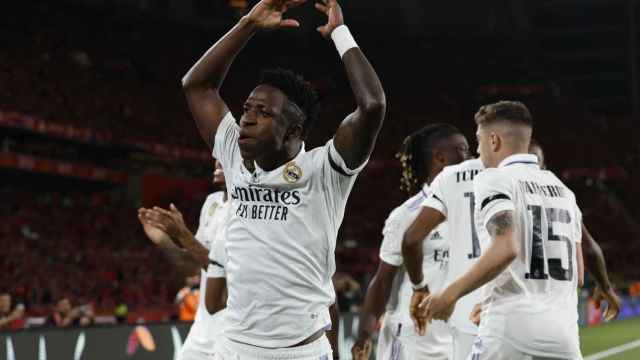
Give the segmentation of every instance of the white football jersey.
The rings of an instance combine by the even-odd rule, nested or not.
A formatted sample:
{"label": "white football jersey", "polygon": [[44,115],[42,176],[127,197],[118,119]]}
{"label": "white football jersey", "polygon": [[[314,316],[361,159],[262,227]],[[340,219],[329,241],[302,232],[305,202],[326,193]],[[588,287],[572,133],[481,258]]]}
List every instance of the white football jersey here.
{"label": "white football jersey", "polygon": [[238,146],[239,128],[232,115],[228,112],[217,129],[213,154],[222,163],[231,200],[233,213],[225,228],[226,240],[228,299],[227,306],[228,326],[225,333],[231,340],[261,347],[278,348],[292,346],[331,324],[328,308],[334,302],[335,294],[331,279],[335,269],[335,250],[337,233],[342,221],[348,196],[356,179],[356,175],[366,163],[354,170],[348,168],[330,140],[325,145],[306,152],[304,146],[295,158],[274,170],[267,171],[256,165],[253,173],[246,169]]}
{"label": "white football jersey", "polygon": [[[450,284],[470,269],[481,254],[479,241],[474,222],[475,197],[473,191],[473,181],[477,174],[485,168],[479,159],[471,159],[456,165],[445,167],[442,171],[434,180],[431,185],[431,195],[424,201],[423,206],[432,208],[440,212],[445,216],[448,232],[447,239],[449,243],[449,267],[446,284]],[[460,331],[470,334],[476,334],[478,329],[469,319],[473,306],[480,302],[480,291],[476,290],[460,299],[457,303],[449,322]]]}
{"label": "white football jersey", "polygon": [[552,172],[539,169],[536,155],[518,154],[507,158],[496,168],[486,170],[475,179],[476,212],[478,231],[483,249],[489,246],[491,239],[486,228],[487,223],[499,212],[507,210],[513,211],[516,236],[520,244],[519,256],[497,277],[484,287],[484,306],[480,334],[502,338],[521,351],[530,355],[573,359],[580,357],[578,334],[577,291],[578,281],[576,248],[581,240],[582,216],[573,193]]}
{"label": "white football jersey", "polygon": [[[434,326],[430,325],[428,336],[417,338],[409,311],[410,303],[413,292],[410,280],[404,264],[402,253],[402,243],[405,232],[413,222],[420,212],[424,200],[428,197],[429,188],[426,184],[421,191],[393,210],[387,219],[383,231],[383,239],[379,255],[381,260],[391,265],[399,267],[393,282],[391,296],[388,302],[384,320],[384,326],[389,328],[389,332],[400,338],[415,338],[420,341],[407,341],[408,351],[412,352],[419,351],[412,346],[426,349],[426,353],[433,355],[429,358],[437,358],[436,354],[447,357],[451,346],[451,338],[449,329],[444,322],[434,320]],[[434,230],[423,243],[423,273],[428,282],[429,289],[433,292],[439,291],[443,286],[447,273],[449,254],[446,238],[446,225],[444,222]],[[389,349],[383,349],[379,347],[379,351],[384,352]]]}
{"label": "white football jersey", "polygon": [[[402,253],[402,243],[405,232],[419,214],[422,203],[427,197],[429,192],[429,187],[425,185],[421,191],[393,210],[385,222],[383,230],[383,238],[379,255],[381,260],[391,265],[399,267],[394,280],[391,297],[387,305],[386,319],[393,318],[399,322],[411,324],[409,308],[412,291],[411,283],[405,268]],[[445,224],[441,224],[438,228],[433,231],[423,243],[423,272],[429,287],[432,292],[438,291],[444,283],[447,271],[449,257],[448,244],[445,239],[446,235],[446,229]]]}
{"label": "white football jersey", "polygon": [[[200,212],[199,225],[195,237],[203,246],[211,251],[216,243],[220,242],[222,236],[224,223],[227,219],[230,207],[230,203],[224,201],[224,192],[216,192],[208,196]],[[212,335],[217,329],[221,327],[220,314],[217,313],[212,316],[208,313],[205,306],[206,284],[207,272],[201,269],[201,278],[198,308],[196,312],[195,319],[188,334],[188,340],[185,344],[193,347],[202,352],[211,352],[214,340]]]}

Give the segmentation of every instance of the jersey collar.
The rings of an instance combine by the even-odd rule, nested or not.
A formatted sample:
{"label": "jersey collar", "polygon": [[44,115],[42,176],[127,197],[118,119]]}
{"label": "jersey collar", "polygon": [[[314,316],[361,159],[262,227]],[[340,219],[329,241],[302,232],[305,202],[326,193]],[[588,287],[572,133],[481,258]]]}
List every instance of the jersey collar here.
{"label": "jersey collar", "polygon": [[[252,173],[246,169],[243,162],[242,169],[247,175],[253,183],[258,183],[264,174],[266,174],[277,171],[281,172],[286,163],[282,165],[271,171],[266,171],[263,169],[254,161],[254,172]],[[299,159],[302,155],[306,153],[305,143],[303,142],[299,151],[297,155],[291,160],[288,162],[294,162]]]}
{"label": "jersey collar", "polygon": [[498,168],[517,164],[522,164],[534,166],[539,168],[539,165],[537,156],[532,154],[515,154],[510,156],[509,156],[502,161],[498,166]]}

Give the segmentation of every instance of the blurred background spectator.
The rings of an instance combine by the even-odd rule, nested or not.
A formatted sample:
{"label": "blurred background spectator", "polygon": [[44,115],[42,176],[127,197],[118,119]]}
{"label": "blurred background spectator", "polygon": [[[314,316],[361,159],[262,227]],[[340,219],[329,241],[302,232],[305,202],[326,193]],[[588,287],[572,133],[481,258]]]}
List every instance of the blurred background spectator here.
{"label": "blurred background spectator", "polygon": [[24,305],[20,303],[13,307],[11,294],[7,292],[0,292],[0,330],[14,330],[20,327],[25,311]]}

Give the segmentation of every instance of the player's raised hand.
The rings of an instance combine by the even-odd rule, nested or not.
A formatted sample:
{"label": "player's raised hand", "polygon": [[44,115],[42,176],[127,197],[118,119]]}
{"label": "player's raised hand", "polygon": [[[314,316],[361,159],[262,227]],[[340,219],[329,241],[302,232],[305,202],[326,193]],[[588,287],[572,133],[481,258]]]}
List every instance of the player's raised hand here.
{"label": "player's raised hand", "polygon": [[370,338],[359,338],[354,344],[351,350],[353,360],[369,360],[372,350],[372,342]]}
{"label": "player's raised hand", "polygon": [[327,23],[324,25],[317,28],[317,30],[325,38],[329,39],[331,34],[335,28],[339,26],[344,24],[344,20],[342,10],[340,6],[336,0],[324,0],[321,2],[317,2],[314,7],[319,11],[323,13],[327,16]]}
{"label": "player's raised hand", "polygon": [[424,336],[426,333],[427,322],[426,313],[423,308],[419,307],[421,303],[428,298],[430,292],[422,290],[418,290],[413,292],[410,304],[410,315],[415,327],[416,332],[421,336]]}
{"label": "player's raised hand", "polygon": [[264,30],[273,30],[281,28],[292,28],[299,27],[300,23],[296,20],[292,19],[284,19],[283,16],[288,9],[298,6],[306,2],[308,0],[262,0],[256,4],[246,16],[247,19],[259,29]]}
{"label": "player's raised hand", "polygon": [[620,309],[621,303],[619,297],[611,286],[606,292],[599,286],[597,286],[594,292],[593,298],[595,302],[596,308],[600,309],[602,305],[602,301],[606,301],[608,304],[607,308],[604,311],[604,319],[607,321],[614,319],[618,316]]}
{"label": "player's raised hand", "polygon": [[449,319],[455,308],[456,300],[447,296],[446,291],[431,295],[427,298],[423,300],[419,307],[424,309],[426,313],[427,321],[431,321],[433,319],[446,321]]}
{"label": "player's raised hand", "polygon": [[144,231],[147,236],[154,244],[158,245],[166,241],[170,241],[170,237],[166,232],[161,229],[160,225],[152,222],[146,218],[146,212],[149,210],[145,208],[140,208],[138,211],[138,218],[142,226]]}
{"label": "player's raised hand", "polygon": [[173,239],[180,239],[184,234],[189,232],[182,219],[170,211],[157,207],[153,207],[152,209],[148,209],[144,214],[146,220],[155,225],[169,235]]}

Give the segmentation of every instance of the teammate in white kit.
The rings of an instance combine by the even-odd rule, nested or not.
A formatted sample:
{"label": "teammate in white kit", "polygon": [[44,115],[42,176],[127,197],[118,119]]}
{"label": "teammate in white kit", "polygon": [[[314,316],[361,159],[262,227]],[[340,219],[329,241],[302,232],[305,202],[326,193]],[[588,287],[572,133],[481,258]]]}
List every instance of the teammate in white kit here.
{"label": "teammate in white kit", "polygon": [[316,117],[317,97],[307,82],[290,71],[281,70],[265,72],[261,81],[245,101],[243,114],[238,124],[220,95],[220,87],[233,60],[257,31],[299,26],[298,21],[281,17],[288,8],[302,4],[304,0],[281,1],[263,0],[257,4],[193,66],[183,79],[183,85],[189,106],[203,138],[223,165],[233,213],[225,229],[226,242],[228,293],[225,336],[216,346],[216,358],[221,359],[318,359],[332,357],[332,352],[324,330],[330,326],[329,307],[336,299],[331,279],[335,269],[335,244],[348,196],[358,174],[365,165],[372,151],[386,111],[385,95],[378,77],[344,24],[340,7],[335,0],[315,4],[316,8],[328,17],[327,24],[318,28],[322,36],[333,40],[345,65],[348,78],[354,93],[357,109],[342,122],[333,138],[323,146],[307,152],[303,142]]}
{"label": "teammate in white kit", "polygon": [[[424,255],[422,248],[426,237],[446,221],[450,260],[446,283],[447,285],[471,268],[480,255],[480,245],[475,229],[473,212],[474,212],[475,199],[473,195],[473,179],[484,168],[480,159],[471,159],[458,164],[444,168],[431,184],[430,196],[423,202],[420,213],[405,233],[402,250],[407,270],[414,287],[413,297],[411,303],[411,316],[420,332],[430,332],[418,306],[431,292],[440,290],[423,286],[430,283],[429,274],[424,273],[421,266]],[[477,334],[477,326],[468,319],[474,306],[480,299],[480,291],[474,291],[460,299],[449,323],[452,335],[452,360],[465,360],[470,353],[474,338]]]}
{"label": "teammate in white kit", "polygon": [[483,163],[487,168],[474,179],[474,192],[476,199],[476,222],[483,253],[474,266],[440,293],[431,296],[424,301],[427,319],[445,319],[449,317],[459,298],[483,285],[483,312],[478,336],[474,342],[471,359],[581,359],[578,334],[577,293],[578,275],[576,247],[580,246],[582,219],[573,193],[552,172],[540,169],[537,157],[528,153],[532,130],[532,119],[528,109],[519,102],[499,102],[481,108],[476,115],[478,148]]}
{"label": "teammate in white kit", "polygon": [[[401,248],[403,234],[420,210],[422,204],[430,192],[429,184],[444,167],[461,162],[468,156],[468,142],[459,130],[449,124],[433,124],[425,127],[407,137],[398,156],[402,164],[402,188],[414,196],[392,211],[385,223],[380,251],[380,261],[377,271],[368,288],[360,315],[358,338],[352,349],[354,359],[367,357],[365,349],[375,331],[378,320],[384,311],[384,321],[378,337],[376,359],[441,359],[446,360],[450,358],[451,338],[448,326],[443,322],[435,322],[426,337],[419,337],[415,331],[409,315],[409,304],[412,292],[403,263]],[[440,227],[424,241],[424,250],[425,256],[422,266],[429,281],[429,288],[437,292],[444,283],[447,267],[449,250],[444,227]]]}
{"label": "teammate in white kit", "polygon": [[[229,214],[230,204],[227,198],[227,194],[224,190],[210,194],[207,198],[201,209],[198,228],[195,236],[187,229],[179,211],[174,207],[169,211],[156,207],[149,209],[142,208],[139,212],[139,218],[147,235],[163,252],[176,268],[190,275],[200,270],[201,275],[199,300],[194,322],[179,354],[178,360],[194,360],[207,359],[212,355],[216,338],[224,326],[223,317],[223,311],[215,312],[207,312],[205,305],[205,299],[209,301],[216,299],[218,303],[224,303],[224,288],[219,287],[213,291],[207,291],[207,269],[209,253],[214,247],[224,243],[223,226]],[[213,185],[225,187],[225,181],[221,165],[217,161],[213,177]],[[177,247],[173,240],[180,242],[185,249]],[[222,308],[218,307],[216,311]]]}

